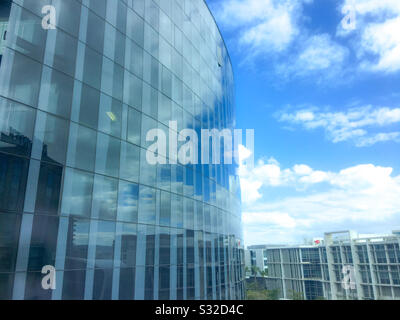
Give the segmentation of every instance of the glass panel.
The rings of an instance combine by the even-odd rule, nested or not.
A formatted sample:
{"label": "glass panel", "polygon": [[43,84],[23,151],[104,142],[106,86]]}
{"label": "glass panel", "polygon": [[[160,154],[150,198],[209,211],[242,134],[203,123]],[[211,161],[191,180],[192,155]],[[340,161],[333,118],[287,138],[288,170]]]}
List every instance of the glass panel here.
{"label": "glass panel", "polygon": [[0,153],[0,210],[8,212],[22,212],[23,210],[28,171],[29,161],[26,159]]}
{"label": "glass panel", "polygon": [[90,217],[91,209],[94,176],[92,174],[77,170],[67,168],[66,170],[64,183],[62,205],[62,213],[69,215],[75,215],[87,217]]}
{"label": "glass panel", "polygon": [[59,221],[59,217],[47,216],[35,215],[33,219],[32,233],[30,247],[28,267],[28,271],[42,271],[43,266],[50,265],[54,266],[55,262]]}
{"label": "glass panel", "polygon": [[152,188],[141,185],[139,189],[139,213],[138,222],[145,224],[155,224],[156,220],[156,190]]}
{"label": "glass panel", "polygon": [[[41,150],[41,159],[44,161],[51,162],[57,164],[65,164],[65,159],[67,146],[68,130],[68,125],[67,121],[61,119],[39,111],[37,116],[35,132],[35,138],[42,143]],[[40,150],[37,150],[32,156],[39,158],[39,154],[34,154]]]}
{"label": "glass panel", "polygon": [[0,142],[0,151],[15,154],[17,155],[30,156],[32,145],[34,125],[36,114],[36,110],[0,97],[0,129],[1,133]]}
{"label": "glass panel", "polygon": [[[87,33],[86,37],[86,41],[89,46],[97,51],[97,52],[102,53],[104,44],[105,32],[105,21],[91,11],[88,11]],[[101,2],[106,2],[103,0],[101,1],[96,1],[96,5],[93,5],[93,8],[99,8]],[[90,2],[94,4],[94,0]]]}
{"label": "glass panel", "polygon": [[55,41],[55,45],[52,49],[51,39],[52,41],[51,32],[49,35],[48,42],[46,48],[46,56],[50,56],[52,60],[52,65],[48,60],[47,62],[55,68],[73,77],[75,73],[75,68],[77,49],[78,44],[76,39],[72,37],[66,33],[60,30],[56,30]]}
{"label": "glass panel", "polygon": [[160,211],[160,225],[167,226],[171,226],[171,194],[167,192],[161,191]]}
{"label": "glass panel", "polygon": [[96,145],[97,138],[96,131],[90,129],[76,124],[71,122],[70,129],[69,144],[67,158],[67,166],[73,167],[93,172],[95,167]]}
{"label": "glass panel", "polygon": [[132,267],[136,266],[136,254],[137,234],[136,225],[132,224],[128,224],[124,223],[122,226],[121,234],[117,234],[117,237],[121,237],[121,268]]}
{"label": "glass panel", "polygon": [[[19,235],[21,222],[21,215],[7,214],[1,213],[0,216],[0,272],[13,272],[15,268],[18,246]],[[5,286],[3,287],[0,285],[1,288],[6,288]],[[1,296],[1,290],[0,291],[0,298]]]}
{"label": "glass panel", "polygon": [[143,85],[143,95],[142,112],[156,119],[158,115],[158,98],[159,94],[158,91],[153,88],[144,82]]}
{"label": "glass panel", "polygon": [[171,246],[170,239],[170,233],[168,228],[160,228],[159,235],[159,241],[160,245],[159,252],[159,264],[162,265],[168,265],[171,263],[170,260],[170,250]]}
{"label": "glass panel", "polygon": [[83,300],[84,298],[85,283],[86,275],[86,270],[73,270],[71,271],[64,271],[63,280],[63,287],[62,300]]}
{"label": "glass panel", "polygon": [[14,274],[8,273],[2,274],[4,273],[0,273],[0,286],[2,289],[0,292],[0,300],[11,300],[12,298],[13,286],[14,278]]}
{"label": "glass panel", "polygon": [[138,207],[139,191],[139,187],[137,184],[127,183],[129,182],[120,181],[119,188],[118,212],[118,216],[117,220],[120,221],[133,222],[137,222],[138,218]]}
{"label": "glass panel", "polygon": [[134,182],[139,182],[140,157],[140,148],[136,146],[126,142],[122,142],[121,147],[120,173],[120,178],[126,180]]}
{"label": "glass panel", "polygon": [[128,135],[127,139],[128,141],[137,145],[140,145],[141,139],[141,113],[136,110],[132,108],[128,108]]}
{"label": "glass panel", "polygon": [[89,238],[89,233],[90,221],[74,217],[70,217],[69,222],[67,240],[66,248],[65,265],[65,270],[76,269],[84,269],[86,268],[88,248]]}
{"label": "glass panel", "polygon": [[98,226],[96,238],[96,268],[113,268],[114,247],[115,239],[115,223],[111,222],[102,221],[98,221]]}
{"label": "glass panel", "polygon": [[104,134],[99,133],[97,138],[96,167],[96,172],[102,174],[115,177],[119,177],[120,152],[120,140],[116,139]]}
{"label": "glass panel", "polygon": [[67,118],[71,117],[70,116],[72,100],[73,84],[73,80],[71,77],[67,76],[62,73],[47,67],[43,67],[41,89],[39,97],[39,107],[41,110],[49,112]]}
{"label": "glass panel", "polygon": [[8,43],[12,44],[12,48],[38,61],[43,61],[43,55],[45,47],[46,37],[46,30],[42,29],[41,12],[41,6],[38,16],[35,15],[19,6],[14,6],[14,10],[12,10],[12,15],[10,18],[10,23],[8,31]]}
{"label": "glass panel", "polygon": [[101,97],[100,107],[99,126],[99,130],[116,137],[121,138],[122,113],[122,103],[117,100],[113,99],[109,96],[102,94]]}
{"label": "glass panel", "polygon": [[73,110],[72,120],[88,126],[96,130],[98,126],[98,119],[100,100],[100,93],[99,91],[77,81],[75,81],[74,95]]}
{"label": "glass panel", "polygon": [[101,87],[101,83],[102,65],[103,59],[101,55],[88,47],[86,47],[85,50],[84,73],[83,71],[83,81],[94,88],[99,90]]}
{"label": "glass panel", "polygon": [[63,169],[62,167],[48,164],[42,162],[40,168],[39,180],[38,184],[37,191],[36,205],[35,212],[47,214],[57,215],[59,206],[61,185]]}
{"label": "glass panel", "polygon": [[124,89],[124,100],[123,98],[124,103],[136,108],[140,110],[142,105],[142,81],[138,78],[129,72],[125,70]]}
{"label": "glass panel", "polygon": [[[69,33],[76,37],[78,36],[80,21],[81,4],[77,1],[73,1],[53,0],[52,4],[56,8],[57,16],[57,26],[63,29]],[[71,14],[62,14],[68,12]]]}
{"label": "glass panel", "polygon": [[102,176],[96,175],[95,178],[94,183],[92,213],[92,218],[98,218],[108,220],[115,220],[117,215],[118,187],[118,180]]}
{"label": "glass panel", "polygon": [[121,268],[120,270],[119,291],[119,299],[122,300],[133,300],[135,297],[135,268]]}
{"label": "glass panel", "polygon": [[9,59],[11,61],[4,61],[4,65],[3,74],[9,74],[9,77],[3,76],[0,80],[0,93],[4,96],[25,104],[36,107],[37,106],[40,83],[41,69],[41,65],[33,60],[26,57],[16,52],[10,52],[9,55],[5,55],[4,60]]}

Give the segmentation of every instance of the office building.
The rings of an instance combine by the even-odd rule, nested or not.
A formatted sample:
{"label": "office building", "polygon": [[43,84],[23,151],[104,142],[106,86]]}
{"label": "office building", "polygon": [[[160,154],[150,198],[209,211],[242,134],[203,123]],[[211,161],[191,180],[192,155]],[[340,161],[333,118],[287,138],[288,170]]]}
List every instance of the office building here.
{"label": "office building", "polygon": [[400,238],[397,231],[390,235],[358,235],[353,232],[347,231],[326,233],[323,241],[319,241],[313,245],[285,246],[267,249],[268,273],[266,284],[268,290],[277,290],[281,299],[300,299],[313,300],[317,299],[338,300],[400,300]]}
{"label": "office building", "polygon": [[254,276],[257,272],[256,276],[261,276],[261,272],[268,273],[267,252],[267,248],[282,247],[279,245],[254,245],[248,246],[245,250],[245,259],[246,277]]}
{"label": "office building", "polygon": [[[201,0],[3,0],[0,5],[0,131],[0,299],[233,299],[244,298],[244,255],[241,225],[240,190],[235,164],[209,165],[149,164],[146,157],[150,143],[145,138],[150,129],[160,128],[168,133],[169,120],[178,121],[178,131],[188,128],[200,133],[201,129],[234,129],[235,123],[234,79],[229,56],[217,26],[205,2]],[[56,269],[55,290],[43,289],[43,266],[52,266]]]}

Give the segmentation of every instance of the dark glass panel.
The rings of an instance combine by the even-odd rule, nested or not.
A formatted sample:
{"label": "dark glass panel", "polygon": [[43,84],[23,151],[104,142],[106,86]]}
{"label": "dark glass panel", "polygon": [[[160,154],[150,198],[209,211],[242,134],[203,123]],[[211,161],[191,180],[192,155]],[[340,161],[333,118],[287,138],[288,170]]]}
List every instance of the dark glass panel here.
{"label": "dark glass panel", "polygon": [[69,222],[67,240],[66,248],[65,267],[66,270],[77,269],[86,269],[88,251],[89,233],[90,221],[81,219],[74,217],[70,217]]}
{"label": "dark glass panel", "polygon": [[13,272],[15,269],[15,264],[17,255],[19,235],[20,231],[21,221],[21,216],[12,214],[0,214],[0,272]]}
{"label": "dark glass panel", "polygon": [[113,269],[96,269],[94,272],[93,300],[111,300],[112,291],[112,287]]}
{"label": "dark glass panel", "polygon": [[14,274],[8,273],[0,273],[0,289],[1,287],[0,294],[0,300],[11,300],[12,298],[13,282],[14,278]]}
{"label": "dark glass panel", "polygon": [[122,226],[121,234],[116,236],[121,236],[121,268],[132,267],[136,266],[136,254],[137,238],[137,234],[136,225],[124,223]]}
{"label": "dark glass panel", "polygon": [[31,240],[29,256],[28,269],[30,271],[42,271],[43,266],[50,265],[54,266],[55,262],[59,221],[59,217],[49,216],[35,215],[33,221]]}
{"label": "dark glass panel", "polygon": [[135,268],[121,268],[120,270],[119,291],[119,299],[122,300],[133,300],[135,296]]}
{"label": "dark glass panel", "polygon": [[154,267],[146,267],[145,270],[145,297],[144,295],[145,300],[153,300],[154,298]]}
{"label": "dark glass panel", "polygon": [[84,300],[85,281],[86,271],[84,270],[73,270],[71,271],[64,271],[63,282],[63,287],[62,300]]}
{"label": "dark glass panel", "polygon": [[160,266],[159,269],[159,294],[158,299],[161,300],[168,300],[170,297],[170,266]]}
{"label": "dark glass panel", "polygon": [[32,108],[8,100],[0,97],[0,151],[7,153],[11,153],[16,155],[29,156],[31,155],[34,127],[36,115],[36,110]]}
{"label": "dark glass panel", "polygon": [[10,212],[22,212],[23,210],[28,171],[29,161],[26,159],[0,153],[0,210]]}
{"label": "dark glass panel", "polygon": [[170,253],[171,243],[170,238],[169,229],[165,228],[161,228],[160,230],[159,239],[159,247],[160,245],[159,252],[159,264],[162,265],[169,265],[170,263]]}
{"label": "dark glass panel", "polygon": [[44,163],[41,163],[38,186],[35,212],[49,214],[57,215],[59,206],[60,196],[61,184],[63,169],[62,167],[57,166]]}
{"label": "dark glass panel", "polygon": [[28,272],[26,278],[25,296],[25,300],[51,300],[52,294],[52,290],[44,290],[42,287],[42,280],[44,276],[41,272]]}

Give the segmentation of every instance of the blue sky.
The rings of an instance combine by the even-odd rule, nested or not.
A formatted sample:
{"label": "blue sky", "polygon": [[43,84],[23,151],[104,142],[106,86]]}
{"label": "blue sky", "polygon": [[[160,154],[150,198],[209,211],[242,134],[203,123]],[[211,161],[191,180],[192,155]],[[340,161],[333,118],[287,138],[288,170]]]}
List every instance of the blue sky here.
{"label": "blue sky", "polygon": [[[237,126],[244,129],[249,128],[255,129],[255,168],[250,168],[244,162],[240,169],[243,198],[243,216],[246,245],[262,243],[293,243],[320,236],[325,232],[352,229],[362,233],[387,233],[400,226],[400,32],[400,0],[207,0],[218,23],[230,53],[235,73],[237,101]],[[342,23],[343,18],[348,23],[345,29]]]}

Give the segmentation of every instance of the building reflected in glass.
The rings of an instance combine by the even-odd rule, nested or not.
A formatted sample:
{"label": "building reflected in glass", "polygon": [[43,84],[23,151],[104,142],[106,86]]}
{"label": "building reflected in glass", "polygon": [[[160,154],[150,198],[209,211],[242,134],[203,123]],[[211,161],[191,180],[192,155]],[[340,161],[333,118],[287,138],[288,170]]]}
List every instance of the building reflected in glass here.
{"label": "building reflected in glass", "polygon": [[[244,275],[239,184],[234,165],[149,165],[146,160],[146,132],[154,128],[166,129],[170,120],[178,121],[178,129],[189,128],[196,130],[235,128],[235,111],[233,75],[229,57],[218,29],[205,3],[201,0],[42,0],[8,0],[0,3],[0,271],[0,299],[240,299],[244,297],[243,281]],[[56,30],[42,29],[42,6],[52,4],[57,11]],[[45,264],[56,267],[56,290],[42,290],[42,268]]]}

